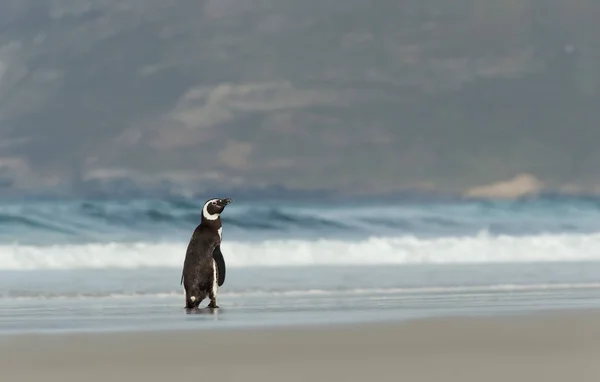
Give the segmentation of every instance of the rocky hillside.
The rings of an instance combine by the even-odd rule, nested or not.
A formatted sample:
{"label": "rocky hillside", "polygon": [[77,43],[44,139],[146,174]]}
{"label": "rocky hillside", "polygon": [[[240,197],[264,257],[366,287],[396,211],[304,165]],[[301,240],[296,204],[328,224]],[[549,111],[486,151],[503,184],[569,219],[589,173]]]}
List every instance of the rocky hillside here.
{"label": "rocky hillside", "polygon": [[592,190],[600,183],[600,72],[600,2],[589,0],[575,0],[568,3],[543,0],[416,0],[344,1],[318,0],[21,0],[0,3],[0,194],[49,191],[84,194],[121,187],[189,191],[214,186],[248,188],[275,185],[296,189],[325,189],[354,193],[382,193],[410,187],[456,193],[528,172],[547,187]]}

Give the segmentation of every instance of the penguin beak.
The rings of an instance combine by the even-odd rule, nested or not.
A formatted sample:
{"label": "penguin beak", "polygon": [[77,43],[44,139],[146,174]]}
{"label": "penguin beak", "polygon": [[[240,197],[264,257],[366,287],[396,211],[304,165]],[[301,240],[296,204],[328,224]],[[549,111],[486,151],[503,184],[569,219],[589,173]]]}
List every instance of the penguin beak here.
{"label": "penguin beak", "polygon": [[218,204],[220,207],[224,207],[231,203],[232,203],[233,200],[230,198],[226,198],[224,199],[220,199],[218,203]]}

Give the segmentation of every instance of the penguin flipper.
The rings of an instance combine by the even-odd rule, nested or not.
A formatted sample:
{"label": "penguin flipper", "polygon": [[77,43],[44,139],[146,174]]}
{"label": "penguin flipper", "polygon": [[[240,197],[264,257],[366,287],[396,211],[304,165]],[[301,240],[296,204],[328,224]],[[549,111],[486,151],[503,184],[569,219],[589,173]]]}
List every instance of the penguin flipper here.
{"label": "penguin flipper", "polygon": [[226,267],[224,258],[222,253],[220,249],[220,245],[219,245],[217,246],[216,246],[213,252],[213,258],[216,264],[218,272],[218,286],[222,286],[225,280],[226,271]]}

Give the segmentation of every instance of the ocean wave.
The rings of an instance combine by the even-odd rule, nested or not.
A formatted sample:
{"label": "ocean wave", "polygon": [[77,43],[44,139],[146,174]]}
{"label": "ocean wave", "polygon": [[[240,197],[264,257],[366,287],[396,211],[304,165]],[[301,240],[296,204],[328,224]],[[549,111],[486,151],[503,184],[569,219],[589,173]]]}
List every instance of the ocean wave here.
{"label": "ocean wave", "polygon": [[[367,239],[351,241],[320,239],[312,240],[267,240],[255,242],[223,241],[222,249],[229,267],[286,266],[388,264],[435,264],[480,263],[548,262],[575,261],[600,261],[600,234],[562,234],[521,236],[493,235],[483,232],[475,236],[422,238],[413,236],[389,237],[371,237]],[[182,266],[187,242],[152,242],[115,243],[97,243],[54,245],[0,245],[0,270],[51,269],[94,269],[113,268],[130,269],[154,267],[178,268]]]}
{"label": "ocean wave", "polygon": [[[590,199],[550,199],[541,200],[493,201],[468,201],[449,203],[412,204],[408,203],[343,203],[294,205],[290,203],[238,202],[232,204],[222,218],[228,237],[232,239],[256,238],[263,240],[272,238],[311,237],[329,238],[412,235],[419,236],[450,236],[474,234],[482,229],[495,234],[519,236],[547,233],[587,233],[600,231],[600,202]],[[200,221],[202,201],[188,200],[132,200],[128,201],[73,201],[0,204],[0,243],[17,242],[25,244],[143,241],[159,238],[163,240],[181,240],[188,237],[193,229]]]}

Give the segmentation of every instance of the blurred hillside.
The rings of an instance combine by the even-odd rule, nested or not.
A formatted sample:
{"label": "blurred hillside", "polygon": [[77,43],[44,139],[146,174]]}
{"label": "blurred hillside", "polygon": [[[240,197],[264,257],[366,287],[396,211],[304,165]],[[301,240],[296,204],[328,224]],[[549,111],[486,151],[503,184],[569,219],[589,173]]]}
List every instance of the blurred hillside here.
{"label": "blurred hillside", "polygon": [[53,191],[71,194],[86,194],[125,189],[160,189],[170,192],[186,192],[214,186],[248,188],[275,185],[296,189],[323,189],[355,193],[384,193],[406,188],[420,188],[445,192],[460,192],[525,173],[551,189],[595,191],[600,182],[600,2],[593,0],[556,1],[552,0],[379,0],[375,2],[315,0],[47,0],[21,0],[0,2],[0,194]]}

